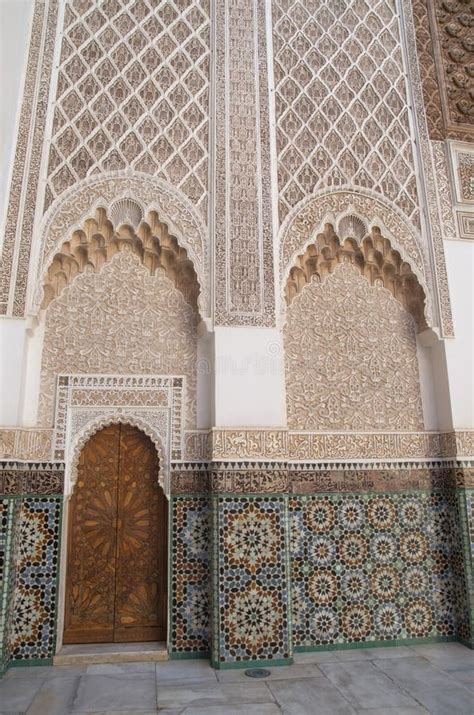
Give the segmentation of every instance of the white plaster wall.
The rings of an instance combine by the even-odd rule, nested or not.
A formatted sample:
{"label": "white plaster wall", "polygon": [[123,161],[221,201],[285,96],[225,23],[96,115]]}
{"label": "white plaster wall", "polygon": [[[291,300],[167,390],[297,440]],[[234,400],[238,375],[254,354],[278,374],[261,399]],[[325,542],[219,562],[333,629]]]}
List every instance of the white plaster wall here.
{"label": "white plaster wall", "polygon": [[[26,67],[27,54],[33,5],[33,0],[0,0],[0,94],[2,101],[0,116],[0,227],[4,220],[10,171],[15,145],[16,126],[24,75]],[[4,237],[0,236],[0,244]]]}
{"label": "white plaster wall", "polygon": [[26,330],[27,321],[23,319],[15,319],[3,317],[0,320],[0,427],[12,427],[21,425],[21,401],[25,354]]}
{"label": "white plaster wall", "polygon": [[216,327],[215,335],[215,427],[281,427],[286,425],[285,387],[282,336],[276,328]]}
{"label": "white plaster wall", "polygon": [[447,366],[453,421],[453,428],[458,429],[474,428],[474,242],[464,241],[446,241],[444,244],[453,314],[454,318],[455,339],[445,341]]}
{"label": "white plaster wall", "polygon": [[21,424],[25,427],[32,427],[36,425],[40,390],[42,355],[45,326],[45,321],[43,320],[33,328],[27,331],[25,351],[25,359],[24,382],[21,403]]}
{"label": "white plaster wall", "polygon": [[196,389],[197,401],[197,405],[196,420],[198,429],[207,429],[214,424],[214,334],[209,332],[204,332],[198,336],[197,349],[197,363],[196,367],[197,373]]}
{"label": "white plaster wall", "polygon": [[432,352],[431,348],[423,346],[417,337],[417,353],[419,369],[420,389],[422,401],[424,428],[428,430],[438,430],[438,420],[437,403],[434,385],[432,361]]}

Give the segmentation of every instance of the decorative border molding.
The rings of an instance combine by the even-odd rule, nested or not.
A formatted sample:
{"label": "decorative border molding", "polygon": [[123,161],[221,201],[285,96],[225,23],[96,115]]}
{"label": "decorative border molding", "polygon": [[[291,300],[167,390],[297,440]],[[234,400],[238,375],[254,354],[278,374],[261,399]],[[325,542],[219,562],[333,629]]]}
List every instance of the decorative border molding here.
{"label": "decorative border molding", "polygon": [[[474,430],[446,432],[366,432],[354,433],[290,431],[286,429],[262,428],[237,428],[183,431],[182,444],[177,436],[179,430],[175,426],[174,431],[175,456],[171,455],[172,469],[180,468],[182,464],[205,464],[213,460],[272,460],[276,462],[291,460],[298,461],[316,460],[324,464],[356,459],[370,462],[375,460],[452,459],[474,458]],[[51,446],[53,435],[53,430],[0,430],[0,459],[37,461],[62,460],[64,456],[65,417],[62,411],[57,417],[59,428],[55,430],[62,442],[58,442],[58,456],[53,455]],[[135,400],[133,406],[126,406],[127,418],[140,412],[140,403]],[[48,447],[41,450],[41,456],[37,456],[36,450],[29,451],[26,447],[30,445],[43,444],[43,439]],[[74,405],[74,409],[84,410],[79,403]],[[154,376],[141,376],[140,379],[147,380]],[[114,381],[115,376],[101,376]],[[61,387],[67,396],[67,385]],[[105,404],[106,411],[112,406]],[[131,376],[122,376],[125,380]]]}
{"label": "decorative border molding", "polygon": [[429,258],[426,265],[426,273],[430,277],[429,282],[432,288],[433,307],[439,318],[439,324],[443,337],[454,337],[454,328],[443,242],[442,219],[438,205],[438,198],[435,177],[435,168],[432,156],[418,58],[413,15],[412,0],[398,0],[400,11],[400,31],[403,47],[406,55],[408,95],[412,102],[412,113],[414,121],[414,137],[415,155],[420,172],[419,183],[420,204],[426,208],[422,213],[424,232],[426,239]]}
{"label": "decorative border molding", "polygon": [[[159,482],[166,494],[170,493],[169,475],[171,459],[182,459],[182,403],[184,378],[177,376],[129,375],[57,375],[57,394],[53,448],[54,460],[66,461],[66,492],[72,491],[77,475],[77,467],[80,451],[90,436],[107,425],[120,422],[134,425],[143,430],[154,442],[160,458]],[[121,396],[117,404],[117,394]]]}
{"label": "decorative border molding", "polygon": [[216,101],[215,133],[216,137],[214,202],[215,228],[215,320],[217,325],[237,325],[270,326],[275,324],[275,311],[270,161],[269,112],[266,37],[265,3],[253,0],[243,5],[235,0],[222,0],[215,5],[215,38],[214,69]]}
{"label": "decorative border molding", "polygon": [[80,229],[87,218],[94,214],[95,209],[99,207],[106,208],[121,198],[132,198],[139,203],[144,213],[155,210],[170,232],[187,252],[196,272],[201,289],[198,301],[202,318],[210,315],[210,293],[209,282],[210,270],[207,229],[198,210],[181,191],[159,178],[137,172],[117,171],[87,178],[59,197],[52,205],[44,217],[38,233],[39,237],[35,252],[36,258],[32,260],[31,287],[28,302],[29,308],[35,312],[39,309],[42,297],[42,285],[47,271],[56,253],[64,242],[76,229]]}
{"label": "decorative border molding", "polygon": [[24,460],[47,461],[51,459],[52,455],[52,449],[53,429],[22,429],[8,428],[6,429],[0,429],[0,459]]}
{"label": "decorative border molding", "polygon": [[187,464],[172,468],[171,485],[171,495],[189,493],[266,494],[284,494],[333,492],[342,493],[385,492],[466,488],[474,488],[474,461],[464,462],[454,460],[381,462],[377,464],[360,462],[341,463],[305,462],[298,463],[269,461],[261,462],[243,460],[232,462],[210,462],[206,465]]}
{"label": "decorative border molding", "polygon": [[0,313],[23,317],[25,309],[28,275],[35,217],[37,195],[49,98],[59,4],[58,0],[36,0],[33,13],[33,18],[26,73],[16,145],[16,149],[11,179],[2,258],[3,269],[0,285]]}
{"label": "decorative border molding", "polygon": [[8,462],[0,462],[0,495],[9,496],[39,495],[62,494],[64,487],[64,463],[44,462],[27,463],[14,461]]}
{"label": "decorative border molding", "polygon": [[285,460],[337,460],[424,459],[474,456],[474,431],[446,432],[365,432],[355,433],[307,432],[270,429],[222,429],[214,428],[212,432],[212,459],[264,459]]}
{"label": "decorative border molding", "polygon": [[474,240],[474,147],[473,143],[457,142],[448,142],[448,149],[452,187],[453,200],[458,232],[457,238],[469,240]]}
{"label": "decorative border molding", "polygon": [[[451,460],[379,462],[303,462],[247,461],[195,463],[171,463],[168,496],[178,496],[184,494],[236,493],[294,493],[391,491],[465,488],[474,489],[474,460]],[[65,481],[65,464],[52,462],[26,463],[13,462],[0,462],[0,496],[15,496],[63,494]],[[76,480],[70,475],[77,470],[77,460],[84,444],[90,436],[111,421],[93,423],[86,432],[77,439],[73,457],[69,466],[69,494]],[[135,421],[126,417],[127,424],[135,424],[150,436],[161,456],[163,452],[162,445],[156,442],[153,432],[139,420]]]}

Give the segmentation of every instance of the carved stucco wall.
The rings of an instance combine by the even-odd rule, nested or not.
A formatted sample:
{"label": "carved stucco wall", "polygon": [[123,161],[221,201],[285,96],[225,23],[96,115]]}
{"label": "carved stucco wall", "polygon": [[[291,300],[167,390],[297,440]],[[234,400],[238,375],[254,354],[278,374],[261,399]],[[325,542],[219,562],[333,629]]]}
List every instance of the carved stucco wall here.
{"label": "carved stucco wall", "polygon": [[415,326],[412,318],[386,289],[370,285],[357,268],[349,263],[343,263],[322,283],[314,281],[305,286],[289,307],[284,331],[288,425],[290,429],[311,430],[411,430],[423,429],[422,409],[416,348]]}
{"label": "carved stucco wall", "polygon": [[207,215],[210,25],[208,0],[187,1],[111,0],[83,2],[67,0],[65,7],[48,169],[45,208],[66,189],[85,177],[98,172],[123,169],[127,167],[164,178],[177,187]]}
{"label": "carved stucco wall", "polygon": [[322,188],[346,185],[371,189],[389,199],[419,226],[419,209],[409,122],[409,111],[397,14],[393,0],[335,0],[329,3],[322,0],[275,0],[272,5],[276,117],[277,123],[278,179],[280,221],[306,196]]}
{"label": "carved stucco wall", "polygon": [[188,427],[195,427],[196,361],[198,315],[184,300],[182,294],[165,275],[151,276],[133,253],[118,253],[98,274],[83,273],[52,302],[47,310],[42,364],[39,412],[39,423],[44,426],[52,426],[55,383],[57,373],[157,374],[184,375],[187,383],[184,398],[185,420]]}
{"label": "carved stucco wall", "polygon": [[474,137],[474,104],[472,96],[473,53],[474,47],[472,40],[473,14],[472,3],[464,0],[412,0],[413,12],[416,30],[416,39],[427,119],[430,136],[434,141],[446,138],[467,139]]}

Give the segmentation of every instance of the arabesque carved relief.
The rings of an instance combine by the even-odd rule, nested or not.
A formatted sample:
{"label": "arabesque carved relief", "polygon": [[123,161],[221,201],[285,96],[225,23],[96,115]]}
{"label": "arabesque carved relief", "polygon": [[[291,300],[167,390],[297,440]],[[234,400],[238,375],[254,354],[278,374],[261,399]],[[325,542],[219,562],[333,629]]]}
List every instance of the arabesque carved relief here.
{"label": "arabesque carved relief", "polygon": [[269,326],[275,324],[272,215],[271,197],[269,115],[266,19],[271,4],[257,1],[221,0],[215,4],[215,29],[216,45],[214,59],[216,105],[215,130],[215,194],[214,199],[215,227],[215,322],[219,325],[240,325]]}
{"label": "arabesque carved relief", "polygon": [[419,226],[419,202],[411,137],[406,84],[398,16],[394,3],[383,0],[368,2],[337,2],[293,0],[275,0],[272,4],[275,93],[277,132],[279,211],[281,220],[305,197],[329,185],[334,189],[344,186],[368,188],[392,201],[415,225]]}
{"label": "arabesque carved relief", "polygon": [[151,276],[135,254],[128,252],[118,252],[99,274],[86,273],[79,275],[47,308],[43,355],[39,412],[39,423],[46,426],[53,422],[53,406],[56,375],[60,373],[131,373],[184,375],[186,380],[186,423],[189,428],[195,424],[196,355],[198,315],[166,276],[160,275]]}
{"label": "arabesque carved relief", "polygon": [[288,425],[290,429],[309,430],[417,430],[423,427],[414,320],[385,288],[372,286],[351,263],[343,262],[322,284],[314,279],[293,300],[287,311],[284,331]]}
{"label": "arabesque carved relief", "polygon": [[[166,225],[160,221],[157,212],[151,210],[144,221],[140,205],[129,199],[123,199],[112,204],[109,213],[104,209],[97,209],[94,217],[88,218],[80,229],[76,230],[55,255],[46,275],[46,279],[43,287],[44,295],[41,308],[45,308],[78,274],[85,272],[98,273],[104,264],[120,251],[130,251],[136,254],[151,275],[165,274],[182,293],[187,303],[196,308],[199,292],[199,286],[194,268],[184,248],[180,247],[175,237],[170,234]],[[115,222],[110,221],[109,214]]]}
{"label": "arabesque carved relief", "polygon": [[472,41],[472,10],[469,1],[463,0],[413,0],[413,12],[415,21],[417,45],[423,85],[423,92],[431,139],[457,138],[467,140],[474,133],[474,104],[472,94],[472,72],[474,47]]}
{"label": "arabesque carved relief", "polygon": [[302,291],[305,285],[316,279],[321,281],[334,271],[341,262],[351,262],[368,281],[372,285],[385,288],[412,314],[420,332],[427,327],[424,311],[425,294],[409,264],[403,261],[399,253],[392,248],[389,240],[383,237],[378,228],[373,228],[369,236],[362,221],[354,216],[343,217],[339,223],[337,236],[331,224],[326,224],[323,232],[318,234],[314,243],[310,244],[303,255],[298,256],[296,264],[291,270],[286,286],[285,293],[287,304],[291,304],[292,299]]}
{"label": "arabesque carved relief", "polygon": [[[86,221],[93,216],[95,209],[103,209],[106,214],[112,210],[112,218],[119,222],[121,214],[119,207],[121,200],[131,201],[140,208],[144,217],[154,216],[152,223],[157,221],[166,226],[166,232],[175,238],[181,248],[185,250],[195,270],[200,287],[199,304],[201,315],[206,316],[210,314],[209,278],[210,274],[207,228],[196,210],[181,192],[158,178],[136,173],[132,176],[122,171],[91,177],[76,185],[58,200],[44,218],[39,235],[39,259],[32,276],[30,304],[33,310],[38,309],[43,297],[41,287],[45,280],[45,276],[56,254],[75,231],[80,231]],[[36,277],[36,287],[33,281]]]}

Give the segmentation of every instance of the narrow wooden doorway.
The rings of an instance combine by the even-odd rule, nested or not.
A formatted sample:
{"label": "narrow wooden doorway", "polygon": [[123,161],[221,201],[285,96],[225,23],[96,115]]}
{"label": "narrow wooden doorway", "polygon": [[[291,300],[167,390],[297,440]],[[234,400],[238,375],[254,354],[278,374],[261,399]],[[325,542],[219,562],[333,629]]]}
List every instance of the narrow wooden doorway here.
{"label": "narrow wooden doorway", "polygon": [[166,640],[167,501],[158,483],[158,458],[152,440],[137,428],[127,425],[111,425],[93,435],[83,449],[80,457],[77,481],[69,510],[67,569],[66,582],[64,644],[83,643],[149,641]]}

